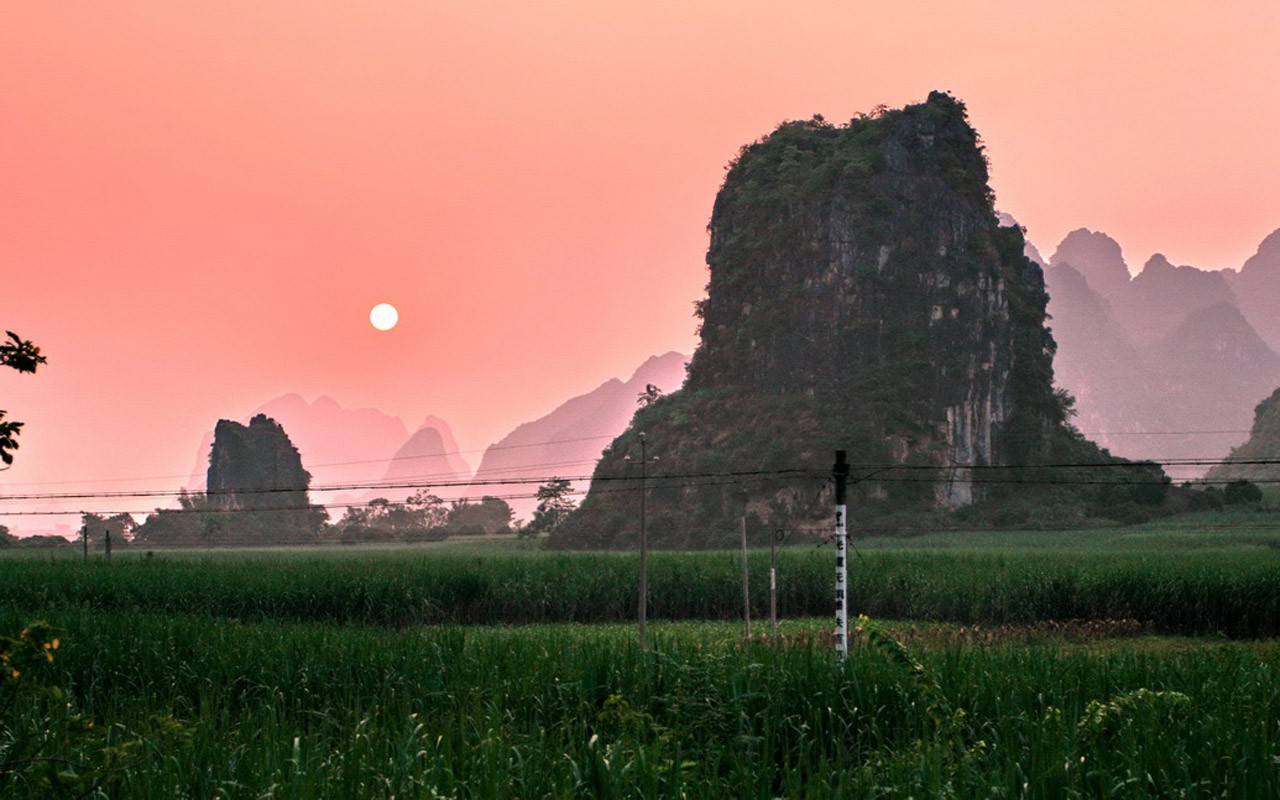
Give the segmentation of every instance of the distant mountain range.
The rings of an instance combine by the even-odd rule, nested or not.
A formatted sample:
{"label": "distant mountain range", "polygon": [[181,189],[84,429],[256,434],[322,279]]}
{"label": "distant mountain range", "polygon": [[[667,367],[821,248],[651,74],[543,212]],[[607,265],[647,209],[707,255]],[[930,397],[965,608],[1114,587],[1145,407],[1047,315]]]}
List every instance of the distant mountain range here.
{"label": "distant mountain range", "polygon": [[[362,503],[379,496],[397,501],[414,492],[403,484],[437,484],[429,491],[447,500],[486,495],[532,495],[537,485],[499,482],[534,477],[570,477],[589,475],[603,448],[626,427],[637,407],[638,397],[650,383],[666,394],[683,383],[686,356],[673,352],[647,359],[628,380],[611,379],[590,392],[572,398],[540,418],[522,424],[486,450],[474,475],[445,420],[429,415],[411,436],[402,420],[373,408],[347,409],[324,395],[311,402],[294,393],[268,401],[244,418],[265,414],[281,424],[302,456],[303,466],[312,474],[312,501],[329,504]],[[204,490],[212,432],[202,440],[187,488],[195,492]],[[527,519],[537,502],[530,497],[514,497],[509,501],[516,514]],[[469,489],[458,485],[473,478],[496,483]],[[324,487],[363,487],[323,492]],[[390,485],[385,489],[375,488],[380,483]]]}
{"label": "distant mountain range", "polygon": [[[1280,230],[1267,237],[1241,270],[1205,271],[1192,266],[1174,266],[1162,254],[1154,254],[1132,278],[1119,244],[1104,233],[1081,229],[1069,233],[1048,261],[1044,265],[1053,333],[1058,344],[1055,366],[1056,383],[1076,397],[1077,427],[1114,453],[1133,458],[1171,459],[1221,458],[1247,437],[1255,406],[1280,384]],[[1193,477],[1205,472],[1203,467],[1170,470],[1177,477]]]}
{"label": "distant mountain range", "polygon": [[[604,448],[626,428],[637,408],[638,397],[650,383],[666,394],[678,389],[684,381],[687,356],[673,352],[647,359],[626,382],[614,378],[590,392],[570,399],[543,417],[521,425],[486,450],[475,476],[477,480],[498,481],[527,476],[569,477],[590,475]],[[510,503],[518,517],[528,518],[536,504],[534,499],[511,499]],[[520,486],[503,487],[511,494],[537,487]],[[574,481],[576,489],[586,490],[589,481]]]}
{"label": "distant mountain range", "polygon": [[[1076,427],[1118,455],[1140,459],[1219,459],[1246,440],[1256,406],[1280,384],[1280,229],[1268,236],[1239,270],[1211,271],[1171,264],[1161,253],[1151,256],[1137,275],[1132,277],[1119,244],[1104,233],[1081,228],[1067,235],[1047,262],[1029,241],[1025,253],[1044,267],[1053,335],[1057,342],[1055,383],[1076,397]],[[446,499],[489,494],[508,497],[518,516],[528,518],[536,504],[532,485],[501,482],[532,477],[589,476],[604,447],[625,429],[647,384],[669,393],[683,385],[687,356],[673,352],[649,358],[627,380],[613,379],[516,428],[486,449],[474,474],[445,420],[428,416],[411,435],[404,421],[373,408],[347,409],[323,395],[310,403],[295,393],[268,401],[241,420],[263,413],[281,423],[298,448],[315,487],[435,482],[434,493]],[[362,488],[325,494],[314,499],[328,503],[366,502],[377,495],[400,500],[413,490]],[[201,444],[188,489],[203,490],[212,433]],[[1206,470],[1200,467],[1169,470],[1177,478],[1197,477]],[[474,479],[488,484],[468,489],[450,486]],[[1003,224],[1016,224],[1012,217],[1002,215]]]}

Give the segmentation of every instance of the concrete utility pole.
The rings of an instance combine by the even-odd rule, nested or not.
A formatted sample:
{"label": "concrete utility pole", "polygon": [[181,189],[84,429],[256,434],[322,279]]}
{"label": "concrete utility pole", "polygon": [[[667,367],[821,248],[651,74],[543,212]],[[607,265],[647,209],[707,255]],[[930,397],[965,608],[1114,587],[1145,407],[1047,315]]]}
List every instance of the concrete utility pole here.
{"label": "concrete utility pole", "polygon": [[751,635],[750,606],[749,575],[747,538],[747,506],[749,495],[746,489],[742,489],[739,494],[742,500],[741,531],[742,577],[744,628],[744,636],[749,639]]}
{"label": "concrete utility pole", "polygon": [[844,450],[837,450],[833,473],[835,481],[836,551],[836,622],[835,639],[837,655],[842,660],[848,655],[847,561],[847,531],[846,520],[847,508],[846,503],[847,479],[850,469]]}
{"label": "concrete utility pole", "polygon": [[82,525],[81,533],[82,537],[83,561],[87,561],[88,555],[88,529],[87,525]]}

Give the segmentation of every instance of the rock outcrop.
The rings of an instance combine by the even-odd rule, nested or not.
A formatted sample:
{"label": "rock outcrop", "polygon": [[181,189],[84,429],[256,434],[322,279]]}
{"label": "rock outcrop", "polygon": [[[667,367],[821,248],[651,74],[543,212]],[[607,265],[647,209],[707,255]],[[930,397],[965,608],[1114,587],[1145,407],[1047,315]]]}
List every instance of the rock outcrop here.
{"label": "rock outcrop", "polygon": [[834,449],[847,448],[855,465],[908,467],[891,477],[857,474],[866,496],[906,504],[960,506],[981,496],[970,469],[1066,457],[1060,448],[1085,447],[1065,425],[1065,401],[1052,390],[1053,340],[1044,324],[1046,297],[1041,268],[1024,255],[1024,237],[1018,227],[1001,227],[993,208],[985,158],[960,101],[935,91],[925,103],[836,126],[819,119],[788,123],[741,151],[715,201],[710,230],[708,297],[700,303],[701,339],[684,389],[643,409],[603,455],[582,508],[559,537],[566,545],[619,546],[634,540],[637,528],[639,433],[645,432],[652,487],[648,495],[651,536],[667,545],[710,546],[728,541],[744,506],[764,525],[828,516],[823,493]]}
{"label": "rock outcrop", "polygon": [[[388,461],[410,436],[402,419],[373,408],[350,409],[340,405],[330,397],[320,396],[310,403],[295,392],[269,400],[240,419],[246,422],[255,415],[264,414],[285,426],[313,476],[315,487],[372,483],[383,477],[388,468]],[[204,491],[206,468],[212,437],[207,435],[198,447],[196,467],[186,488],[192,491]],[[346,499],[355,500],[359,495],[348,494]],[[337,502],[342,496],[325,498]]]}
{"label": "rock outcrop", "polygon": [[266,415],[260,414],[251,419],[247,426],[228,420],[219,420],[215,428],[207,479],[207,495],[210,508],[220,511],[252,512],[260,517],[267,513],[277,527],[283,530],[316,529],[320,520],[308,500],[309,473],[304,469],[298,452],[281,426]]}

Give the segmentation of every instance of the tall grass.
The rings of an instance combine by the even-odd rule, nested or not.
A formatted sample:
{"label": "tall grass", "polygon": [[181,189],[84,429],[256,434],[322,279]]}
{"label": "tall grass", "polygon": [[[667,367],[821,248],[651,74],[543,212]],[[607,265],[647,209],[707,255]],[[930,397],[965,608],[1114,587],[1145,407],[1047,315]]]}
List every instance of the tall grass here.
{"label": "tall grass", "polygon": [[[815,640],[793,635],[789,647],[738,643],[732,625],[657,625],[651,650],[638,649],[631,628],[619,626],[441,627],[409,632],[376,627],[241,622],[198,617],[66,609],[50,618],[65,631],[52,678],[67,689],[74,705],[120,737],[141,737],[141,755],[126,762],[109,794],[118,798],[167,797],[736,797],[1276,797],[1280,648],[1269,643],[1092,652],[1058,645],[913,648],[918,674],[878,644],[863,642],[843,665]],[[38,797],[34,788],[11,780],[0,794]],[[36,728],[44,721],[31,709],[18,709],[20,725]],[[172,719],[182,735],[164,735],[155,720]],[[3,611],[0,628],[13,630],[23,617]]]}
{"label": "tall grass", "polygon": [[[67,608],[195,614],[241,619],[370,623],[394,626],[451,623],[615,622],[636,618],[637,561],[634,555],[613,553],[512,553],[489,555],[436,551],[380,550],[347,553],[273,552],[131,556],[110,563],[24,557],[0,559],[0,604],[23,609]],[[1130,551],[866,550],[850,561],[850,609],[880,618],[1000,624],[1041,620],[1133,618],[1166,632],[1264,636],[1280,634],[1280,551],[1263,548],[1244,550],[1149,548]],[[651,616],[658,619],[732,619],[741,614],[740,565],[734,553],[655,553],[650,566]],[[832,612],[833,565],[830,551],[799,549],[779,552],[779,606],[783,617],[827,616]],[[768,553],[756,552],[751,556],[752,612],[759,617],[767,608]]]}

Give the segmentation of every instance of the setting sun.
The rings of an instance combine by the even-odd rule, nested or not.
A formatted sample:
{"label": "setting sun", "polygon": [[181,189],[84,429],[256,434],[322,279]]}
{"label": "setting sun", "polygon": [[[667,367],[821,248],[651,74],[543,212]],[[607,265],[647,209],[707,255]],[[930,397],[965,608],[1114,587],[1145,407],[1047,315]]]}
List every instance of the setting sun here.
{"label": "setting sun", "polygon": [[370,312],[369,317],[371,324],[377,329],[381,331],[386,331],[395,327],[398,322],[399,316],[398,311],[393,305],[386,303],[382,303],[373,307]]}

